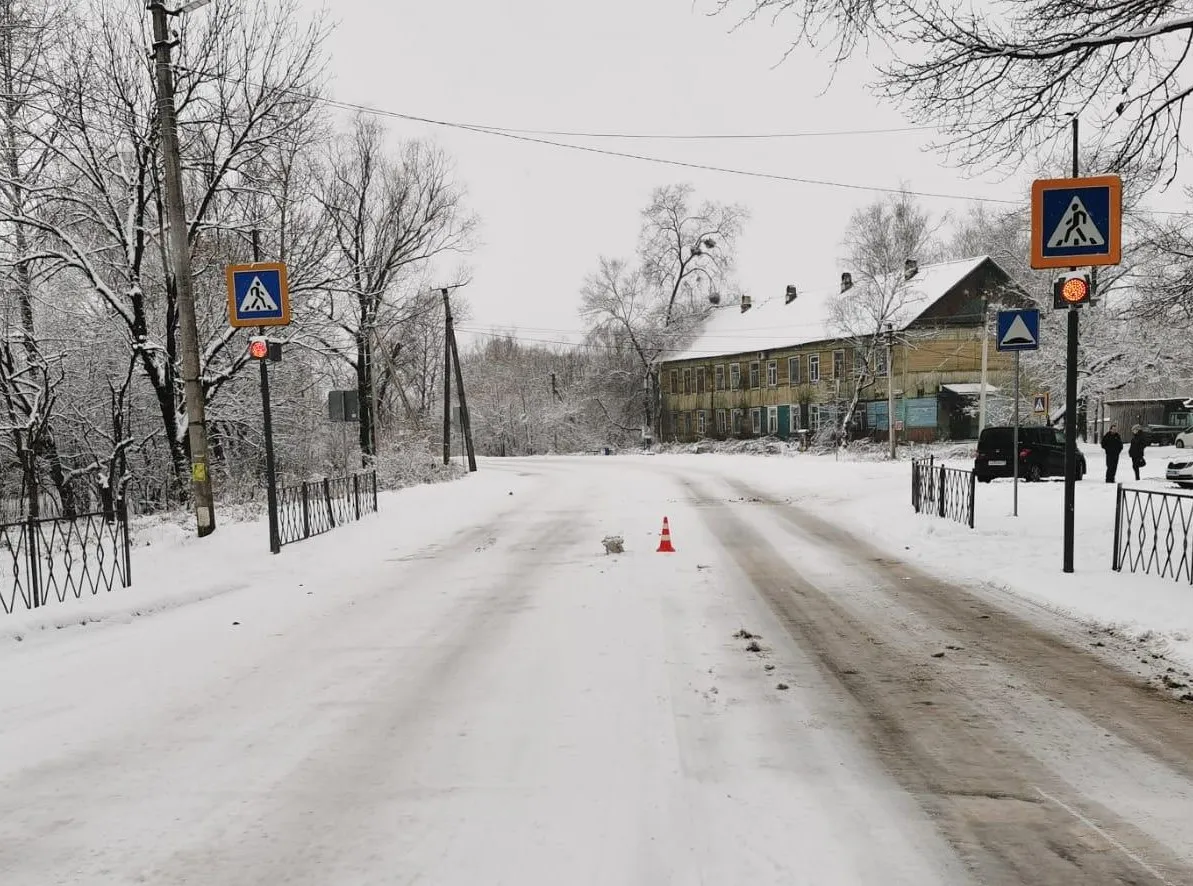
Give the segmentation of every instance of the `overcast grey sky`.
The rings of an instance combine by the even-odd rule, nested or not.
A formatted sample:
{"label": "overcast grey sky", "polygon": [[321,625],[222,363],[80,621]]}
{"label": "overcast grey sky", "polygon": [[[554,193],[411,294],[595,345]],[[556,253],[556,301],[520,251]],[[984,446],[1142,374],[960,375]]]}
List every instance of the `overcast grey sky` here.
{"label": "overcast grey sky", "polygon": [[[863,86],[871,71],[863,60],[841,71],[830,85],[828,58],[803,49],[778,65],[786,45],[784,31],[761,21],[730,34],[733,18],[705,16],[709,0],[606,0],[594,4],[559,0],[441,0],[435,2],[336,0],[331,13],[338,25],[329,44],[332,95],[339,100],[441,120],[523,129],[639,133],[735,133],[812,132],[909,126],[896,108],[879,104]],[[524,339],[574,340],[582,326],[577,313],[580,286],[600,254],[631,255],[642,209],[656,185],[689,180],[701,197],[745,204],[752,213],[739,250],[739,275],[745,291],[759,301],[790,283],[815,286],[835,275],[842,237],[850,212],[876,198],[876,193],[817,185],[761,180],[587,153],[419,123],[387,120],[392,137],[431,137],[454,155],[472,207],[481,215],[483,245],[469,260],[474,272],[467,294],[474,310],[466,329],[517,328]],[[759,140],[686,141],[556,138],[571,143],[683,161],[867,186],[898,187],[902,181],[914,190],[978,197],[1027,200],[1031,177],[970,179],[924,148],[933,132]],[[965,212],[964,200],[925,199],[932,212]],[[303,0],[314,11],[322,0]]]}

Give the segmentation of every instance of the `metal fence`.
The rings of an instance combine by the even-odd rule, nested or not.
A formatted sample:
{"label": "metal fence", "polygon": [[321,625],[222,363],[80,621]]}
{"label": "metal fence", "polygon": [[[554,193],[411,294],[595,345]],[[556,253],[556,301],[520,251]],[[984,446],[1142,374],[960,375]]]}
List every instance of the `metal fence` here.
{"label": "metal fence", "polygon": [[932,457],[912,460],[912,504],[916,513],[926,513],[974,527],[975,476],[972,471],[936,466]]}
{"label": "metal fence", "polygon": [[362,515],[377,512],[377,480],[375,470],[345,476],[278,487],[278,525],[281,544],[285,545],[327,532],[344,523],[360,519]]}
{"label": "metal fence", "polygon": [[1141,572],[1193,583],[1193,497],[1174,492],[1124,488],[1120,483],[1117,490],[1112,568],[1117,571]]}
{"label": "metal fence", "polygon": [[35,609],[48,604],[52,598],[64,603],[69,596],[80,600],[86,593],[95,596],[116,586],[128,587],[131,582],[131,571],[127,511],[122,507],[115,520],[108,521],[102,512],[82,514],[72,519],[48,518],[0,524],[0,551],[7,551],[10,558],[9,569],[0,569],[0,608],[10,614],[22,603],[26,609]]}

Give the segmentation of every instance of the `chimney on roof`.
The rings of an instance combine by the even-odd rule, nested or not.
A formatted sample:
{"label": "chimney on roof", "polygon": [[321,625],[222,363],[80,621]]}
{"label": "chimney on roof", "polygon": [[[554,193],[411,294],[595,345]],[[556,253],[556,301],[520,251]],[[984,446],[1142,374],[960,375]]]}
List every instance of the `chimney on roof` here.
{"label": "chimney on roof", "polygon": [[741,299],[740,306],[742,314],[750,309],[752,303],[751,296],[742,294]]}
{"label": "chimney on roof", "polygon": [[841,283],[840,292],[843,293],[853,287],[852,275],[848,272],[844,272],[841,276]]}
{"label": "chimney on roof", "polygon": [[907,259],[905,262],[905,267],[904,272],[905,280],[909,280],[915,276],[918,271],[918,262],[913,259]]}
{"label": "chimney on roof", "polygon": [[785,304],[789,304],[797,298],[797,287],[794,285],[789,285],[786,287]]}

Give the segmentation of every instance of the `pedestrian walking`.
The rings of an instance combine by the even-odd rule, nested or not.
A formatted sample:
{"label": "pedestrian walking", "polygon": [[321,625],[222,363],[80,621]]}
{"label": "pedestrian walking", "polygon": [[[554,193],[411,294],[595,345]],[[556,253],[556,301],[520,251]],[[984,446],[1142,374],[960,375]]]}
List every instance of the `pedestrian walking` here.
{"label": "pedestrian walking", "polygon": [[1115,483],[1119,459],[1124,445],[1115,423],[1111,425],[1106,434],[1102,437],[1101,446],[1105,452],[1106,476],[1106,483]]}
{"label": "pedestrian walking", "polygon": [[1136,481],[1140,480],[1140,469],[1146,465],[1146,461],[1144,455],[1144,451],[1148,444],[1144,435],[1142,427],[1138,425],[1134,425],[1132,429],[1132,437],[1128,452],[1131,459],[1134,475]]}

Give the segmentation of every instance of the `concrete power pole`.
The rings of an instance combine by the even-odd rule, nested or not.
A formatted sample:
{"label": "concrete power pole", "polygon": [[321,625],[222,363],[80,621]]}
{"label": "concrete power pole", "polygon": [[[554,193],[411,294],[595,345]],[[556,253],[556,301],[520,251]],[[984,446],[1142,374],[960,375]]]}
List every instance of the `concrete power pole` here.
{"label": "concrete power pole", "polygon": [[[893,369],[893,344],[894,338],[893,327],[892,323],[886,323],[886,351],[888,398],[888,421],[889,455],[893,461],[897,456],[897,447],[895,425],[894,394],[893,387],[894,374]],[[906,390],[903,395],[906,399]]]}
{"label": "concrete power pole", "polygon": [[981,346],[981,380],[979,395],[979,410],[978,433],[979,437],[986,425],[987,407],[987,391],[988,347],[989,340],[988,329],[988,299],[983,295],[982,303]]}
{"label": "concrete power pole", "polygon": [[209,469],[204,397],[200,377],[198,337],[190,262],[188,229],[185,216],[174,91],[170,54],[172,45],[168,27],[168,12],[162,0],[147,0],[147,7],[152,12],[157,99],[160,120],[168,238],[168,253],[175,282],[179,320],[180,357],[187,418],[193,496],[199,537],[207,536],[215,530],[214,503]]}

